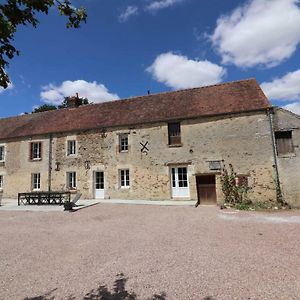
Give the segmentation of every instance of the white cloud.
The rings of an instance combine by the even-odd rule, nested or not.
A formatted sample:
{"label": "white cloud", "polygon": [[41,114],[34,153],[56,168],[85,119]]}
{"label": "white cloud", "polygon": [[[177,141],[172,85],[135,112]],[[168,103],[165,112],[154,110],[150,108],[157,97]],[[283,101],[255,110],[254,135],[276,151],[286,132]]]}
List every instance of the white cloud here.
{"label": "white cloud", "polygon": [[243,5],[238,7],[230,14],[221,16],[217,21],[217,25],[213,33],[210,38],[214,46],[222,57],[224,63],[232,63],[241,67],[249,67],[257,65],[262,65],[270,67],[280,64],[284,60],[289,58],[295,51],[297,46],[300,41],[300,17],[299,0],[250,0]]}
{"label": "white cloud", "polygon": [[300,115],[300,102],[294,102],[296,103],[292,103],[287,105],[282,108],[284,108],[296,114]]}
{"label": "white cloud", "polygon": [[187,1],[185,0],[156,0],[146,6],[146,10],[154,12],[168,7],[172,6],[181,2]]}
{"label": "white cloud", "polygon": [[6,91],[13,89],[14,87],[13,83],[10,82],[8,85],[9,86],[5,89],[2,87],[0,87],[0,94],[4,93]]}
{"label": "white cloud", "polygon": [[96,81],[92,82],[88,82],[84,80],[77,80],[75,81],[65,81],[59,86],[51,84],[43,87],[40,96],[43,102],[56,105],[60,104],[64,99],[64,97],[73,96],[77,93],[79,94],[79,97],[83,97],[95,103],[103,102],[113,100],[119,99],[119,95],[110,93],[106,87],[102,84],[98,84]]}
{"label": "white cloud", "polygon": [[300,69],[293,72],[290,72],[280,78],[275,78],[273,81],[269,82],[262,82],[261,87],[268,98],[272,100],[277,100],[292,101],[299,100],[300,102]]}
{"label": "white cloud", "polygon": [[151,66],[147,68],[147,71],[151,73],[155,80],[165,84],[173,89],[190,88],[214,84],[221,82],[223,77],[226,73],[226,70],[222,67],[210,62],[206,60],[202,61],[196,60],[190,60],[185,56],[177,55],[171,52],[159,54]]}
{"label": "white cloud", "polygon": [[118,20],[119,18],[119,22],[126,22],[131,16],[139,14],[138,13],[138,7],[136,6],[129,6],[119,15]]}

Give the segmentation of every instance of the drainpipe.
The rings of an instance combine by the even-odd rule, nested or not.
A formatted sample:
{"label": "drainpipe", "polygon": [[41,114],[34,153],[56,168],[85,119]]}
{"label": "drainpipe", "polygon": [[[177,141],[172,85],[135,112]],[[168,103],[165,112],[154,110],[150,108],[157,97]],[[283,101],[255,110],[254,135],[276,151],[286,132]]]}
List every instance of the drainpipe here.
{"label": "drainpipe", "polygon": [[50,134],[49,139],[49,150],[48,167],[48,191],[51,192],[51,188],[52,174],[52,146],[53,138],[52,134]]}
{"label": "drainpipe", "polygon": [[277,186],[279,190],[280,194],[282,194],[280,182],[278,166],[277,153],[276,145],[275,141],[275,137],[273,125],[273,116],[274,112],[273,108],[269,108],[271,109],[267,109],[267,113],[269,121],[270,130],[272,143],[273,156],[275,173],[275,178]]}

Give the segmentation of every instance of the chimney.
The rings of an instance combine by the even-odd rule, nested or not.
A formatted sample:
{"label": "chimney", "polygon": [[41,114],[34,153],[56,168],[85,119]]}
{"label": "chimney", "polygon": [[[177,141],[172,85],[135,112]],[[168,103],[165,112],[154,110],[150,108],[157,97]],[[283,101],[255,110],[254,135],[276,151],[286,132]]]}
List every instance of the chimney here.
{"label": "chimney", "polygon": [[67,107],[70,108],[76,108],[80,106],[81,105],[81,101],[79,97],[78,93],[76,93],[76,96],[74,96],[68,97],[67,102]]}

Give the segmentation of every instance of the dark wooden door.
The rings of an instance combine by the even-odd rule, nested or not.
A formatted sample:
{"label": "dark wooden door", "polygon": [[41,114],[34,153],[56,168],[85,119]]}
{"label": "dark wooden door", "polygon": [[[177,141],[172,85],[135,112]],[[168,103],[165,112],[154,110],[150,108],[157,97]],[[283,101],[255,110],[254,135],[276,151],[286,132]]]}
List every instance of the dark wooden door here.
{"label": "dark wooden door", "polygon": [[196,176],[197,184],[198,203],[203,204],[216,204],[216,190],[215,175],[200,175],[202,176]]}

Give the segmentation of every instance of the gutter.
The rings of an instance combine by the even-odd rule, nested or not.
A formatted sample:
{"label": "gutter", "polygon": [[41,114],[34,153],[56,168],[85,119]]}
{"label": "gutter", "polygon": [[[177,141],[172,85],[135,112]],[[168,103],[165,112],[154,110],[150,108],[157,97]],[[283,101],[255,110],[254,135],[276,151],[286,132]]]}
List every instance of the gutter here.
{"label": "gutter", "polygon": [[279,192],[281,196],[282,194],[280,182],[279,171],[278,165],[277,152],[275,138],[274,130],[273,125],[273,121],[274,109],[272,108],[268,108],[267,111],[267,113],[269,121],[270,131],[272,144],[273,156],[274,165],[273,166],[275,170],[276,190],[278,187],[278,192]]}
{"label": "gutter", "polygon": [[53,149],[52,144],[53,140],[53,136],[51,133],[49,136],[49,149],[48,166],[48,191],[51,192],[52,173],[52,155]]}

